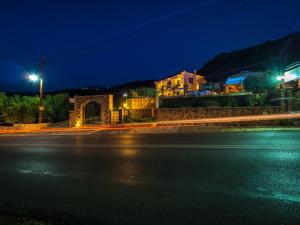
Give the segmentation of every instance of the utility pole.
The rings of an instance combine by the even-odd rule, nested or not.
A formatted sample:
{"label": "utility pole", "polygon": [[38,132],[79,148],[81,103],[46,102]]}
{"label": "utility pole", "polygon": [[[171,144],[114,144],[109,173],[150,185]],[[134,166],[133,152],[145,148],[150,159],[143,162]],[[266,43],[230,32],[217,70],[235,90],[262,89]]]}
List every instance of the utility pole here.
{"label": "utility pole", "polygon": [[45,56],[41,57],[40,62],[40,98],[39,113],[39,117],[38,122],[41,123],[43,122],[44,103],[43,94],[43,87],[44,71],[45,61],[45,57],[43,57]]}

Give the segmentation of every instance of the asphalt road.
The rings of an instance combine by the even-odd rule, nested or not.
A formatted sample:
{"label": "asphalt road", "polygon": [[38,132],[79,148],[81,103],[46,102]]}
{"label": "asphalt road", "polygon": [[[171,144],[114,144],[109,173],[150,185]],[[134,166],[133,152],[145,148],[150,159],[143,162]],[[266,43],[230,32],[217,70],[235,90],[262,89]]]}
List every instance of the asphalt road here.
{"label": "asphalt road", "polygon": [[83,224],[185,224],[300,224],[300,131],[260,131],[258,132],[214,132],[194,134],[152,134],[134,135],[130,134],[108,135],[95,134],[87,136],[72,136],[0,137],[0,213],[21,213],[41,217],[62,217],[68,221],[76,221]]}

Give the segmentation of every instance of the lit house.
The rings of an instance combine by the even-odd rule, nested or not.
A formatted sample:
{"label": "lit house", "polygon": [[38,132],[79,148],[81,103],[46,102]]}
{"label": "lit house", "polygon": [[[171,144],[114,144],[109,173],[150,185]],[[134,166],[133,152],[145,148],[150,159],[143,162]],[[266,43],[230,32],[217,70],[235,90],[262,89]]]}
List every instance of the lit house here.
{"label": "lit house", "polygon": [[283,79],[285,83],[297,83],[299,88],[300,78],[300,61],[298,61],[288,66],[285,70],[284,74]]}
{"label": "lit house", "polygon": [[286,109],[289,111],[295,111],[299,112],[300,110],[300,100],[299,102],[300,96],[300,61],[298,61],[286,67],[286,68],[282,77],[277,77],[283,82],[278,82],[278,90],[280,94],[281,97],[287,97],[287,100],[281,105],[285,107],[285,103],[287,107]]}
{"label": "lit house", "polygon": [[202,76],[194,73],[190,73],[185,71],[182,71],[182,72],[169,76],[161,80],[155,82],[156,89],[158,97],[159,96],[181,96],[186,95],[191,92],[194,92],[199,91],[203,89],[203,85],[206,83],[206,79]]}

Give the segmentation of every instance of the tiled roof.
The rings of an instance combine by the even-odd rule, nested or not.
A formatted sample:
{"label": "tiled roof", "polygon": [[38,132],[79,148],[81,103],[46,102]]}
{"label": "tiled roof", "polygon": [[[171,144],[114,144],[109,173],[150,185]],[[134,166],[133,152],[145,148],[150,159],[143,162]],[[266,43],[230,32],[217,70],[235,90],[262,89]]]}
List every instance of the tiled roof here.
{"label": "tiled roof", "polygon": [[[169,78],[174,77],[182,73],[184,73],[195,74],[193,73],[188,72],[184,70],[179,72],[178,72],[174,74],[164,77],[156,81],[159,81],[164,80]],[[196,75],[201,76],[203,75],[196,74]]]}

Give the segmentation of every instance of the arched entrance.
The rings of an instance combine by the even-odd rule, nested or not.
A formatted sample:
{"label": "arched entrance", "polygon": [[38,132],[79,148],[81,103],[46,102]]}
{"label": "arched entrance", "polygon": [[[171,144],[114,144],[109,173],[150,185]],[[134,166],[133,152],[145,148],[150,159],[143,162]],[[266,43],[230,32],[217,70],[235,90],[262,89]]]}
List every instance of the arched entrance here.
{"label": "arched entrance", "polygon": [[101,115],[101,106],[98,102],[94,101],[91,101],[84,106],[83,111],[83,124],[87,125],[90,124],[102,124]]}
{"label": "arched entrance", "polygon": [[74,105],[74,109],[69,111],[69,123],[71,127],[79,127],[85,124],[98,124],[107,125],[111,124],[111,118],[113,107],[113,95],[94,95],[90,96],[76,96],[70,100]]}

